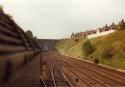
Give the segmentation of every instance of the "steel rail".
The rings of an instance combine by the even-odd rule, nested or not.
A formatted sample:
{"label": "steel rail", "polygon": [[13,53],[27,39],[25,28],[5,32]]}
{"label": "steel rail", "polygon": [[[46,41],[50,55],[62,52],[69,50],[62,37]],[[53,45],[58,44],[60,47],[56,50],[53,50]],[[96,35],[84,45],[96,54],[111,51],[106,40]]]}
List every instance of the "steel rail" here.
{"label": "steel rail", "polygon": [[[92,87],[89,83],[80,76],[72,71],[69,67],[68,69],[68,65],[64,64],[65,63],[57,62],[59,63],[65,67],[66,68],[77,77],[84,83],[89,87]],[[57,57],[60,55],[53,54]]]}
{"label": "steel rail", "polygon": [[53,81],[54,87],[57,87],[55,81],[53,71],[54,68],[52,68],[52,71],[50,67],[49,66],[49,70]]}
{"label": "steel rail", "polygon": [[70,82],[66,76],[63,71],[60,70],[58,66],[56,66],[63,76],[66,81],[70,86],[71,87],[73,87],[72,83]]}
{"label": "steel rail", "polygon": [[[103,87],[109,87],[110,86],[104,83],[105,83],[90,75],[89,74],[82,71],[82,70],[78,69],[76,66],[73,65],[73,64],[70,64],[63,60],[62,57],[58,59],[60,60],[62,63],[65,63],[64,65],[66,64],[71,66],[74,67],[77,71],[81,72],[83,74],[84,73],[84,75],[88,76],[90,78],[103,86]],[[59,55],[58,57],[60,57]],[[63,62],[62,61],[63,61]]]}
{"label": "steel rail", "polygon": [[[104,77],[105,78],[109,79],[115,82],[116,83],[120,84],[121,85],[125,85],[125,78],[123,78],[123,77],[112,73],[105,70],[101,70],[101,71],[100,73],[100,68],[98,73],[98,70],[95,69],[98,69],[98,68],[97,68],[93,66],[92,67],[92,68],[87,67],[82,65],[82,64],[74,62],[76,61],[73,62],[72,60],[72,62],[87,69],[100,75]],[[77,61],[77,59],[72,59],[75,60]],[[89,63],[85,63],[88,64],[89,67]],[[118,79],[120,80],[115,80]],[[97,64],[96,66],[98,66]],[[105,73],[104,74],[104,72],[105,72]],[[107,74],[106,75],[106,73],[107,73]],[[111,79],[111,77],[112,77],[112,78]],[[112,79],[113,78],[115,79]],[[70,61],[70,62],[71,62],[71,61]]]}
{"label": "steel rail", "polygon": [[93,87],[85,80],[83,80],[83,78],[77,74],[73,72],[70,68],[67,67],[70,66],[60,62],[61,64],[62,65],[66,68],[77,77],[84,83],[90,87]]}
{"label": "steel rail", "polygon": [[[49,71],[50,71],[53,82],[55,87],[58,87],[58,80],[56,79],[62,79],[62,83],[63,82],[65,83],[62,85],[66,85],[66,87],[73,87],[71,83],[70,82],[66,77],[55,63],[54,61],[49,60],[48,61]],[[62,76],[60,78],[55,76],[58,74],[60,76]],[[49,62],[51,61],[51,63]],[[57,71],[56,72],[56,70],[57,70]]]}
{"label": "steel rail", "polygon": [[45,81],[44,81],[42,76],[41,75],[40,79],[43,83],[44,87],[47,87]]}

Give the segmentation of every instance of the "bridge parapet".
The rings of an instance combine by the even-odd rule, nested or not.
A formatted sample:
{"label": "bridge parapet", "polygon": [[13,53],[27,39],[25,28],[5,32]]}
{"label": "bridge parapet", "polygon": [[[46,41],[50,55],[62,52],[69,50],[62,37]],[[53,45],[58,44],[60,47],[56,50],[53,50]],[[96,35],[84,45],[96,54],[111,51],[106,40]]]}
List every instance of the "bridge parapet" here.
{"label": "bridge parapet", "polygon": [[[18,73],[16,73],[18,69],[23,66],[28,64],[28,62],[29,62],[40,52],[40,48],[39,45],[36,45],[38,43],[34,41],[29,38],[28,37],[25,33],[14,21],[14,20],[7,15],[3,13],[0,13],[0,87],[3,84],[5,84],[9,82],[11,78],[12,78]],[[32,45],[34,44],[35,42],[35,45]]]}

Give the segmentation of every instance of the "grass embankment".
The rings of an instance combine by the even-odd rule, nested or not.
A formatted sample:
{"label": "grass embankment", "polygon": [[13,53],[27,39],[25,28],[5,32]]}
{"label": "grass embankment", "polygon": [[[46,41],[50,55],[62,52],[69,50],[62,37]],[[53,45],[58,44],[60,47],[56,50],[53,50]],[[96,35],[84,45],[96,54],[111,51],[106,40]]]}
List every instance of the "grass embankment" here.
{"label": "grass embankment", "polygon": [[56,46],[57,50],[61,53],[64,54],[75,57],[83,58],[84,54],[83,56],[83,49],[82,51],[84,40],[83,38],[75,38],[73,39],[64,39],[57,43]]}
{"label": "grass embankment", "polygon": [[104,36],[91,39],[90,40],[91,43],[95,48],[94,52],[90,54],[86,57],[85,53],[83,49],[83,44],[88,40],[84,38],[81,38],[67,39],[61,40],[61,41],[57,43],[56,47],[60,53],[75,57],[81,58],[82,59],[86,59],[92,61],[96,58],[99,60],[99,63],[113,67],[118,68],[125,69],[125,31],[117,31],[119,32],[112,33],[108,35]]}

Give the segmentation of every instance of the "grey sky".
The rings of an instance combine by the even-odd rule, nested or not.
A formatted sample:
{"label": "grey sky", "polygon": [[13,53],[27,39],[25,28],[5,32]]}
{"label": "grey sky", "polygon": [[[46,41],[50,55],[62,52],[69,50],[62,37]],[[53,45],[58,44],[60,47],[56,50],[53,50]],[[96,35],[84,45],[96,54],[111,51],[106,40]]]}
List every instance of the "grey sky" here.
{"label": "grey sky", "polygon": [[76,32],[83,31],[89,29],[95,29],[99,27],[101,27],[107,23],[109,24],[113,22],[113,21],[117,23],[117,22],[123,18],[125,18],[125,0],[0,0],[0,4],[4,6],[4,8],[5,12],[11,14],[16,22],[25,30],[29,30],[33,31],[34,35],[35,35],[39,38],[61,38],[68,37],[72,32]]}

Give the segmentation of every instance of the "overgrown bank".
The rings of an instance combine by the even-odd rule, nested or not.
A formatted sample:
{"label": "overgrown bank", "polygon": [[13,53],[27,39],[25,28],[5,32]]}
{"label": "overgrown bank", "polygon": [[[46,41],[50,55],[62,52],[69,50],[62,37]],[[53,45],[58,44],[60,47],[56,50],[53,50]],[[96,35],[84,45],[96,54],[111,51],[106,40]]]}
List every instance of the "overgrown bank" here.
{"label": "overgrown bank", "polygon": [[124,30],[122,31],[118,31],[114,33],[112,33],[108,35],[104,36],[91,39],[87,40],[89,39],[81,37],[80,38],[64,39],[57,43],[56,47],[60,53],[75,57],[81,58],[82,59],[86,59],[91,61],[95,61],[95,59],[98,59],[99,61],[99,63],[114,67],[118,68],[125,69],[125,43],[124,45],[125,41],[125,32]]}

